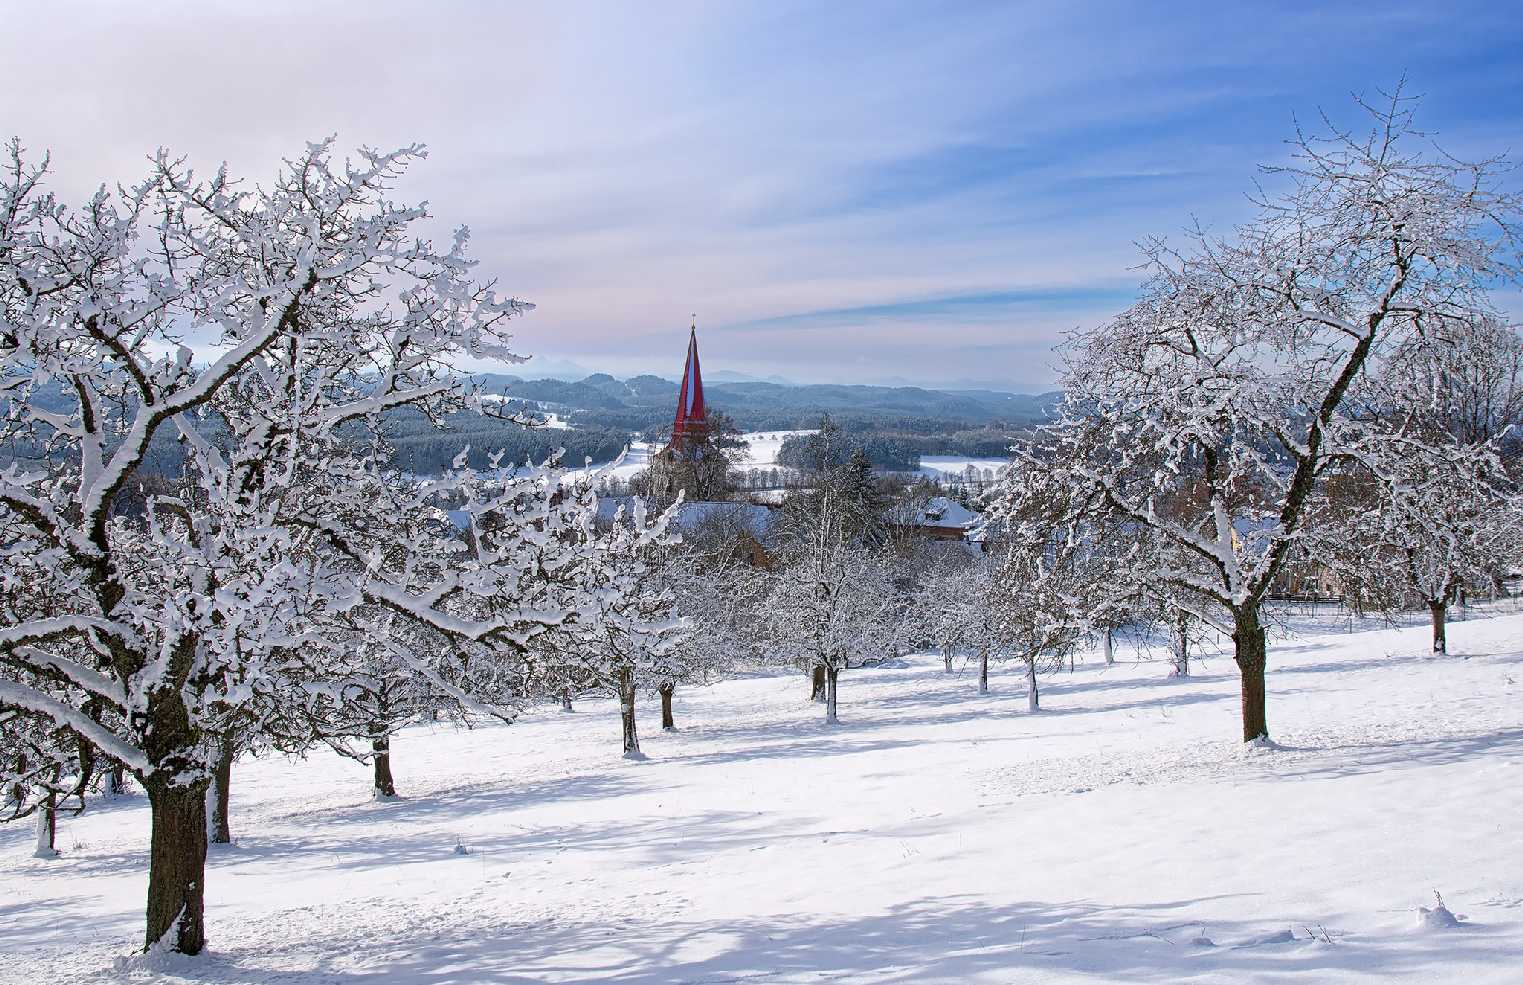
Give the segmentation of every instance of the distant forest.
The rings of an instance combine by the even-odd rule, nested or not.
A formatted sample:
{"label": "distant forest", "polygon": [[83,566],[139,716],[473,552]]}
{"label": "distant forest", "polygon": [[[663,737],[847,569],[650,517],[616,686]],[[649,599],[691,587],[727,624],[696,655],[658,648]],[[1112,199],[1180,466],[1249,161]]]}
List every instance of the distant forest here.
{"label": "distant forest", "polygon": [[[853,447],[862,447],[878,469],[913,471],[924,455],[1002,457],[1014,436],[1047,419],[1057,396],[971,391],[944,392],[910,387],[799,386],[746,382],[708,385],[705,393],[710,406],[727,412],[741,431],[812,430],[827,413],[841,426]],[[504,409],[556,414],[572,427],[528,429],[513,423],[466,412],[449,416],[441,429],[412,409],[387,414],[385,432],[397,468],[418,475],[436,475],[448,469],[461,450],[469,446],[468,461],[472,467],[486,467],[494,453],[503,452],[503,463],[542,462],[556,449],[564,449],[566,465],[611,461],[636,434],[657,442],[669,434],[678,385],[653,375],[620,380],[603,373],[575,382],[490,375],[473,378],[486,393],[502,396]],[[158,435],[142,473],[174,476],[182,469],[183,453],[168,432]],[[0,451],[0,461],[37,461],[49,454],[41,445],[15,439]],[[61,413],[72,405],[62,391],[55,400]],[[210,436],[216,442],[218,429],[212,425]]]}
{"label": "distant forest", "polygon": [[[760,382],[710,384],[704,388],[708,405],[726,412],[741,431],[806,430],[817,427],[822,416],[828,415],[842,428],[853,448],[861,446],[878,469],[912,471],[919,468],[921,455],[1003,458],[1015,437],[1050,418],[1057,394],[1018,394],[989,391],[940,391],[911,387],[811,385],[794,386]],[[648,375],[619,380],[607,374],[596,374],[579,381],[525,380],[511,376],[482,376],[475,378],[485,391],[503,396],[506,405],[538,412],[556,412],[577,429],[534,436],[541,441],[576,443],[569,457],[601,453],[584,449],[601,447],[603,434],[636,434],[656,442],[668,435],[678,390],[674,382]],[[782,454],[800,455],[797,444]]]}
{"label": "distant forest", "polygon": [[540,464],[556,449],[565,449],[563,464],[579,467],[589,458],[596,463],[611,461],[630,442],[629,430],[606,426],[530,429],[514,423],[468,413],[454,414],[445,420],[445,429],[437,428],[420,413],[408,409],[388,416],[385,435],[393,450],[393,462],[404,471],[417,475],[436,475],[448,469],[461,451],[469,446],[467,461],[472,468],[486,468],[492,456],[502,451],[501,464],[530,462]]}
{"label": "distant forest", "polygon": [[[1056,394],[1019,394],[990,391],[942,391],[911,387],[820,385],[793,386],[762,382],[708,384],[705,389],[707,404],[723,409],[742,431],[811,429],[826,413],[843,426],[872,424],[876,431],[937,435],[992,426],[1022,431],[1049,419],[1058,399]],[[619,380],[606,374],[595,374],[580,381],[524,380],[514,376],[484,375],[475,378],[485,391],[567,416],[578,426],[611,426],[634,432],[659,432],[670,425],[678,389],[675,382],[648,375]],[[962,453],[951,449],[934,453]]]}

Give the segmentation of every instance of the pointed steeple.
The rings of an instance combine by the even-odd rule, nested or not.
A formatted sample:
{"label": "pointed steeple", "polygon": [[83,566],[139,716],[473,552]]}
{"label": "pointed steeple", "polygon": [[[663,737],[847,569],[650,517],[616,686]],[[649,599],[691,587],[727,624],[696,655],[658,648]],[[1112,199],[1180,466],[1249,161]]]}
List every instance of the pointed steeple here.
{"label": "pointed steeple", "polygon": [[673,449],[680,449],[686,436],[702,428],[706,414],[699,358],[696,339],[696,322],[691,327],[685,367],[680,388],[671,444]]}

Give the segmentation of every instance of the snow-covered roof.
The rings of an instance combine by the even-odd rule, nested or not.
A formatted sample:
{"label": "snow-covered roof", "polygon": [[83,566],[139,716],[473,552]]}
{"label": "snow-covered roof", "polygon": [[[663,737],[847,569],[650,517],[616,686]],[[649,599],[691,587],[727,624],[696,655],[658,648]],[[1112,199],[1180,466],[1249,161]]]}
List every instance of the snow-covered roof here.
{"label": "snow-covered roof", "polygon": [[[776,522],[775,511],[763,505],[731,502],[688,502],[680,505],[668,528],[680,533],[691,533],[710,523],[734,523],[758,541],[765,541],[771,534]],[[599,497],[597,523],[610,525],[621,506],[625,508],[626,516],[632,512],[635,497]]]}
{"label": "snow-covered roof", "polygon": [[766,539],[772,532],[776,521],[776,512],[764,505],[745,503],[723,502],[694,502],[682,504],[673,520],[673,524],[679,531],[686,532],[692,531],[712,522],[723,522],[736,524],[759,541]]}
{"label": "snow-covered roof", "polygon": [[929,499],[917,513],[912,521],[915,526],[965,529],[975,524],[980,517],[957,502],[947,497],[937,496]]}

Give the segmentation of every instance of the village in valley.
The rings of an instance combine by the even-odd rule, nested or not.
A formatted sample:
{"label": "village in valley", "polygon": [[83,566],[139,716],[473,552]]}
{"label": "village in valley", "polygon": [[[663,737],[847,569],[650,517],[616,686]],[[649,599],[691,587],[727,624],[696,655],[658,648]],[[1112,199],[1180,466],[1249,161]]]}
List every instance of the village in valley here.
{"label": "village in valley", "polygon": [[1387,985],[1518,985],[1523,976],[1523,186],[1512,137],[1523,122],[1523,22],[1503,4],[1250,6],[760,4],[117,5],[70,2],[0,9],[0,53],[17,82],[0,99],[0,969],[0,985]]}

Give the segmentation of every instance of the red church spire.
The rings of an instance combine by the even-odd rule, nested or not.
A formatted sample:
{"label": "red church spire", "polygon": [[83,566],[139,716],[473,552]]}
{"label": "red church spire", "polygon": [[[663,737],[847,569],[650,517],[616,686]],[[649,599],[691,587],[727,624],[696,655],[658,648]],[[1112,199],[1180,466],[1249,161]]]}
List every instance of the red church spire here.
{"label": "red church spire", "polygon": [[685,367],[680,388],[671,444],[674,449],[680,448],[686,436],[703,428],[706,414],[696,336],[696,323],[691,327]]}

